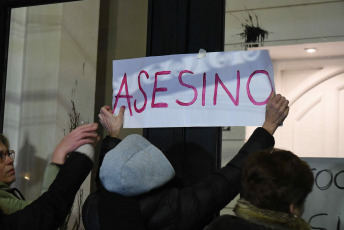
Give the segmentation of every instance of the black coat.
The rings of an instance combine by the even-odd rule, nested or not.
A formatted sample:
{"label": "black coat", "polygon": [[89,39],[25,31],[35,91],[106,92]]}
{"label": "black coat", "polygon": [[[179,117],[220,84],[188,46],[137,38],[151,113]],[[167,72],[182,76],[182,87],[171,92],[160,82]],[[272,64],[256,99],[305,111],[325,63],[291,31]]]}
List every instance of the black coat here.
{"label": "black coat", "polygon": [[[235,157],[224,167],[215,173],[195,184],[184,188],[160,188],[138,197],[127,198],[137,201],[137,206],[133,201],[131,208],[136,209],[136,213],[137,223],[145,223],[128,228],[117,228],[120,229],[145,229],[170,230],[175,229],[182,230],[202,229],[214,216],[218,212],[223,208],[234,198],[240,193],[241,168],[244,161],[251,153],[264,149],[273,147],[274,143],[274,138],[264,128],[257,128]],[[94,194],[89,197],[84,206],[83,215],[84,224],[87,229],[93,229],[88,227],[93,216],[99,216],[100,229],[113,229],[117,224],[120,220],[109,207],[117,210],[116,199],[100,202],[104,205],[98,205],[97,200],[103,199],[98,190],[98,196]],[[100,164],[105,154],[120,142],[114,138],[112,142],[108,136],[103,142],[102,151],[100,157]],[[98,213],[91,212],[98,209]],[[97,180],[99,183],[99,178],[97,175]],[[121,213],[118,209],[116,213]]]}
{"label": "black coat", "polygon": [[21,230],[25,229],[42,230],[51,230],[56,229],[63,223],[69,212],[73,204],[75,196],[83,182],[91,170],[93,165],[92,161],[85,155],[77,152],[73,152],[69,156],[57,175],[56,178],[49,188],[48,191],[41,195],[39,198],[23,209],[12,214],[8,215],[0,214],[0,226],[1,230]]}

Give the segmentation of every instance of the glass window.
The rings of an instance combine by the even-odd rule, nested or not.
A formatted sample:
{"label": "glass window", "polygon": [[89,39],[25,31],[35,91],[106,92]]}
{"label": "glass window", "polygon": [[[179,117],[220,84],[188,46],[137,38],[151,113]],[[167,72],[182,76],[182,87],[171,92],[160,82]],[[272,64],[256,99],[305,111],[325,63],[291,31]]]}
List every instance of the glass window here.
{"label": "glass window", "polygon": [[[302,157],[343,157],[344,147],[344,130],[344,71],[343,65],[344,61],[344,1],[309,0],[305,1],[299,0],[284,1],[226,0],[225,30],[225,51],[260,49],[266,49],[270,51],[270,55],[273,63],[276,92],[280,93],[289,100],[290,110],[289,115],[282,126],[275,132],[276,147],[287,149]],[[240,145],[229,145],[236,139],[225,139],[222,146],[233,146],[223,150],[224,158],[228,158],[225,152],[236,152]],[[245,127],[241,137],[236,137],[239,142],[249,137],[256,127]],[[222,211],[231,213],[235,201]],[[332,222],[336,223],[338,217],[335,217]]]}

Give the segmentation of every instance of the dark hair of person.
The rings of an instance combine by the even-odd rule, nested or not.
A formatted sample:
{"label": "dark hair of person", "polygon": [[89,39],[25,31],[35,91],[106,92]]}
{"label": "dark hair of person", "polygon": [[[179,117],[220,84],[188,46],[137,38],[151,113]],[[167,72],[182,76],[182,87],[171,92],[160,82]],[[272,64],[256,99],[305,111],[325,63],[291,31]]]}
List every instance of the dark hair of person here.
{"label": "dark hair of person", "polygon": [[10,146],[9,140],[8,139],[5,135],[1,134],[0,135],[0,143],[1,143],[8,149]]}
{"label": "dark hair of person", "polygon": [[307,196],[312,190],[314,179],[313,174],[308,164],[300,159],[298,156],[289,151],[277,149],[272,149],[252,154],[246,161],[243,168],[242,181],[242,190],[241,197],[257,207],[263,209],[267,209],[282,212],[289,213],[291,203],[296,207],[301,208],[303,205]]}

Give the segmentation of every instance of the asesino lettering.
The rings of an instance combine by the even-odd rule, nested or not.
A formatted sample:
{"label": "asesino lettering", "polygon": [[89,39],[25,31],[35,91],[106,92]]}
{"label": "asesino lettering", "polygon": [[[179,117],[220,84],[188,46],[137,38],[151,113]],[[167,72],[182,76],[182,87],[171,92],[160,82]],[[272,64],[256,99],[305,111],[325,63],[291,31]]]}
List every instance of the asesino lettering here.
{"label": "asesino lettering", "polygon": [[[127,74],[124,73],[119,89],[115,97],[113,112],[115,112],[117,107],[118,101],[122,98],[126,103],[129,110],[130,116],[133,116],[132,101],[134,99],[134,109],[136,113],[142,113],[146,108],[148,101],[147,93],[151,94],[151,100],[150,104],[151,108],[168,108],[168,103],[161,101],[157,101],[157,95],[165,93],[168,91],[168,87],[158,87],[158,83],[160,78],[166,77],[171,75],[171,71],[159,71],[154,73],[154,85],[151,92],[146,92],[141,85],[141,77],[146,77],[147,80],[151,77],[146,70],[141,70],[137,77],[137,87],[142,95],[143,99],[143,104],[141,108],[137,108],[137,98],[135,98],[129,93],[128,87]],[[250,101],[253,105],[260,106],[267,104],[270,96],[273,91],[273,87],[271,79],[268,72],[264,70],[255,70],[248,78],[246,86],[246,92]],[[217,73],[213,76],[207,76],[207,73],[203,73],[201,78],[202,84],[201,94],[202,106],[206,106],[205,99],[207,93],[213,93],[213,107],[217,104],[218,91],[220,87],[226,92],[232,104],[239,107],[240,101],[239,97],[241,78],[240,71],[237,69],[235,92],[229,92],[228,87],[223,82],[221,78]],[[251,84],[253,84],[251,80],[258,75],[264,75],[268,78],[271,88],[269,96],[264,101],[257,101],[251,93]],[[187,70],[183,70],[179,72],[177,79],[177,83],[193,91],[193,98],[189,101],[182,101],[176,97],[175,103],[184,107],[190,106],[198,100],[199,93],[196,87],[183,81],[183,76],[192,75],[196,77],[201,77],[195,74],[191,71]],[[213,82],[214,86],[214,92],[208,92],[207,87],[207,82]]]}

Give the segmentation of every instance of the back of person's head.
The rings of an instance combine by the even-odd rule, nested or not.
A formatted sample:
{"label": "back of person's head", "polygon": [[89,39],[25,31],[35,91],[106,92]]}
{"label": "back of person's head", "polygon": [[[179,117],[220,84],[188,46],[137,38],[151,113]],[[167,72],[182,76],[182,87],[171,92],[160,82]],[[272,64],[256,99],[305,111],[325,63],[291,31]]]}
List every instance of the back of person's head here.
{"label": "back of person's head", "polygon": [[246,161],[243,169],[242,182],[242,198],[259,208],[289,213],[291,204],[295,207],[301,209],[307,196],[312,190],[314,179],[313,174],[308,164],[300,159],[298,156],[289,151],[277,149],[272,149],[252,154]]}
{"label": "back of person's head", "polygon": [[107,153],[100,168],[99,173],[100,181],[106,190],[126,196],[135,196],[143,194],[164,185],[168,182],[176,175],[173,167],[165,156],[157,147],[153,145],[146,139],[140,135],[136,134],[131,134],[126,137],[114,148]]}
{"label": "back of person's head", "polygon": [[10,146],[10,144],[8,138],[4,135],[2,134],[0,134],[0,143],[2,143],[8,150]]}

